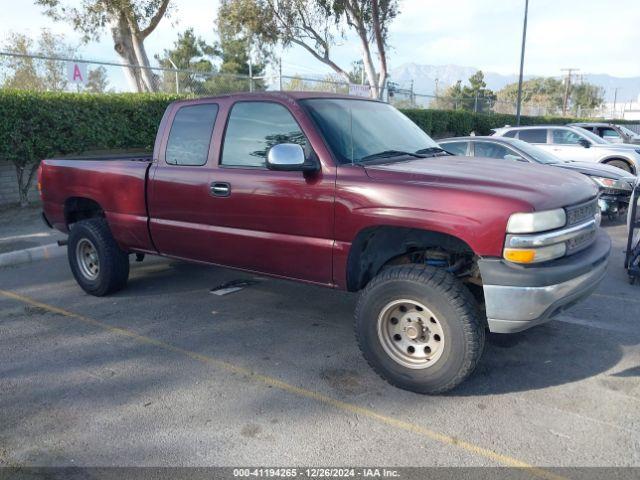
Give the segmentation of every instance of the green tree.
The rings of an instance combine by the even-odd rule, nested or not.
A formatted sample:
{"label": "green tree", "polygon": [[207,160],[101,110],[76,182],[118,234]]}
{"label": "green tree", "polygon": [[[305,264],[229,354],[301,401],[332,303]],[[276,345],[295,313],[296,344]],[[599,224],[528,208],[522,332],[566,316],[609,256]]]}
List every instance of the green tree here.
{"label": "green tree", "polygon": [[[566,89],[563,81],[552,77],[537,77],[523,82],[522,95],[522,113],[528,115],[538,115],[543,114],[552,115],[561,113]],[[587,82],[582,82],[572,86],[568,96],[569,111],[574,114],[599,107],[604,101],[603,89]],[[495,110],[501,113],[513,113],[517,99],[518,83],[513,83],[506,86],[497,93],[497,102]]]}
{"label": "green tree", "polygon": [[467,80],[469,85],[462,88],[462,109],[478,112],[481,111],[490,110],[496,98],[496,96],[492,90],[488,89],[485,81],[483,72],[479,70]]}
{"label": "green tree", "polygon": [[585,82],[572,86],[570,97],[570,111],[575,116],[580,116],[584,115],[585,110],[591,110],[596,109],[604,103],[604,88]]}
{"label": "green tree", "polygon": [[468,85],[462,85],[462,81],[458,80],[455,84],[447,88],[443,95],[439,96],[432,104],[432,108],[462,110],[480,112],[489,110],[495,101],[496,97],[493,91],[487,88],[483,72],[479,70],[468,79]]}
{"label": "green tree", "polygon": [[206,80],[217,71],[213,62],[218,53],[214,47],[208,44],[201,38],[195,35],[193,29],[188,29],[180,34],[171,49],[165,49],[162,55],[154,56],[163,68],[187,70],[183,72],[164,71],[162,77],[162,90],[168,92],[204,93]]}
{"label": "green tree", "polygon": [[87,92],[92,93],[106,93],[108,88],[109,81],[108,80],[106,68],[104,66],[100,66],[97,68],[93,69],[88,72],[88,76],[87,83],[85,88]]}
{"label": "green tree", "polygon": [[76,48],[66,43],[63,35],[54,34],[43,28],[37,40],[20,33],[10,33],[7,40],[2,46],[3,50],[26,56],[18,57],[5,57],[0,64],[4,80],[2,85],[6,88],[41,91],[61,91],[67,89],[66,63],[55,60],[45,60],[37,59],[27,56],[36,53],[48,57],[71,57],[75,55]]}
{"label": "green tree", "polygon": [[159,23],[168,13],[170,0],[83,0],[78,7],[68,4],[66,0],[35,0],[36,4],[44,7],[45,13],[55,20],[70,22],[74,29],[83,33],[85,41],[99,38],[105,28],[110,27],[115,50],[121,58],[125,64],[144,68],[129,67],[125,69],[130,83],[138,92],[151,91],[157,91],[157,80],[150,69],[150,65],[144,44],[145,39],[157,28]]}
{"label": "green tree", "polygon": [[[387,78],[387,64],[386,55],[389,25],[398,13],[398,0],[278,0],[223,0],[218,13],[219,21],[236,32],[243,32],[245,38],[251,39],[260,46],[271,47],[278,43],[286,47],[293,45],[300,46],[316,59],[329,67],[346,82],[349,82],[349,73],[334,61],[331,51],[337,37],[346,37],[348,33],[355,33],[361,44],[363,65],[374,96],[381,97]],[[377,68],[373,60],[377,53],[378,60]]]}

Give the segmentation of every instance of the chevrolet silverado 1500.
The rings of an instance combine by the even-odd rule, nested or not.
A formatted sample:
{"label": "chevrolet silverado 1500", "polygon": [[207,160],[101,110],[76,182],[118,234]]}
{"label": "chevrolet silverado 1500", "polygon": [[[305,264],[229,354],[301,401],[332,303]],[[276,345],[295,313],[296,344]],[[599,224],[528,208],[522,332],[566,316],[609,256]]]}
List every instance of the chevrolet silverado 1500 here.
{"label": "chevrolet silverado 1500", "polygon": [[179,101],[169,105],[161,122],[152,154],[44,160],[38,173],[45,221],[68,234],[68,258],[73,275],[84,290],[93,295],[107,295],[125,287],[129,272],[129,254],[154,254],[234,268],[361,293],[355,313],[356,338],[366,360],[384,379],[399,387],[421,393],[441,393],[458,385],[474,370],[483,350],[486,331],[505,333],[520,331],[549,320],[553,315],[590,293],[604,276],[611,243],[600,229],[596,185],[579,174],[515,162],[450,156],[408,118],[386,103],[350,97],[313,93],[257,93]]}

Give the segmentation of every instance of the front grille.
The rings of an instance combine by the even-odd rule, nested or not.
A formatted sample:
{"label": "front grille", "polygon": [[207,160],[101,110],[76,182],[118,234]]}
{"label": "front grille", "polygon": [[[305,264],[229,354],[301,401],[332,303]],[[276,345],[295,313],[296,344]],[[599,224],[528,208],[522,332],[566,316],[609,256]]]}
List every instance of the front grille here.
{"label": "front grille", "polygon": [[597,197],[587,202],[569,207],[565,208],[567,219],[567,226],[571,226],[579,224],[594,218],[594,217],[598,211]]}
{"label": "front grille", "polygon": [[591,245],[594,241],[596,237],[597,230],[596,229],[583,233],[570,239],[566,241],[566,255],[570,255],[582,250],[586,248]]}

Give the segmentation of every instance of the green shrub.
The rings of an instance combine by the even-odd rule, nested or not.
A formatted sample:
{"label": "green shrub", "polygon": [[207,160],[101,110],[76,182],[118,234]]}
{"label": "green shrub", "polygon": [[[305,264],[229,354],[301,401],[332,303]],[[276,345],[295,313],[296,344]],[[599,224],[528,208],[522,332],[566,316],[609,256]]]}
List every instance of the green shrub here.
{"label": "green shrub", "polygon": [[22,205],[26,203],[28,191],[40,160],[52,156],[94,150],[140,148],[152,149],[157,128],[167,105],[178,97],[174,95],[154,94],[83,94],[0,90],[0,159],[13,162],[16,167]]}

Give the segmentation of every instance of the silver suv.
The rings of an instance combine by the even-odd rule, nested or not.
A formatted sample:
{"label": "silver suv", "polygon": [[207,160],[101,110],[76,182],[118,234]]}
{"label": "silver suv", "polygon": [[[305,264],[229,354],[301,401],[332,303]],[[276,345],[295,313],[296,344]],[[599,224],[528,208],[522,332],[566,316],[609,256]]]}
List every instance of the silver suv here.
{"label": "silver suv", "polygon": [[585,161],[603,163],[620,168],[636,175],[640,170],[640,146],[627,144],[611,144],[591,132],[578,127],[547,125],[536,126],[514,127],[507,126],[494,130],[496,136],[516,138],[538,146],[564,160],[573,161]]}

